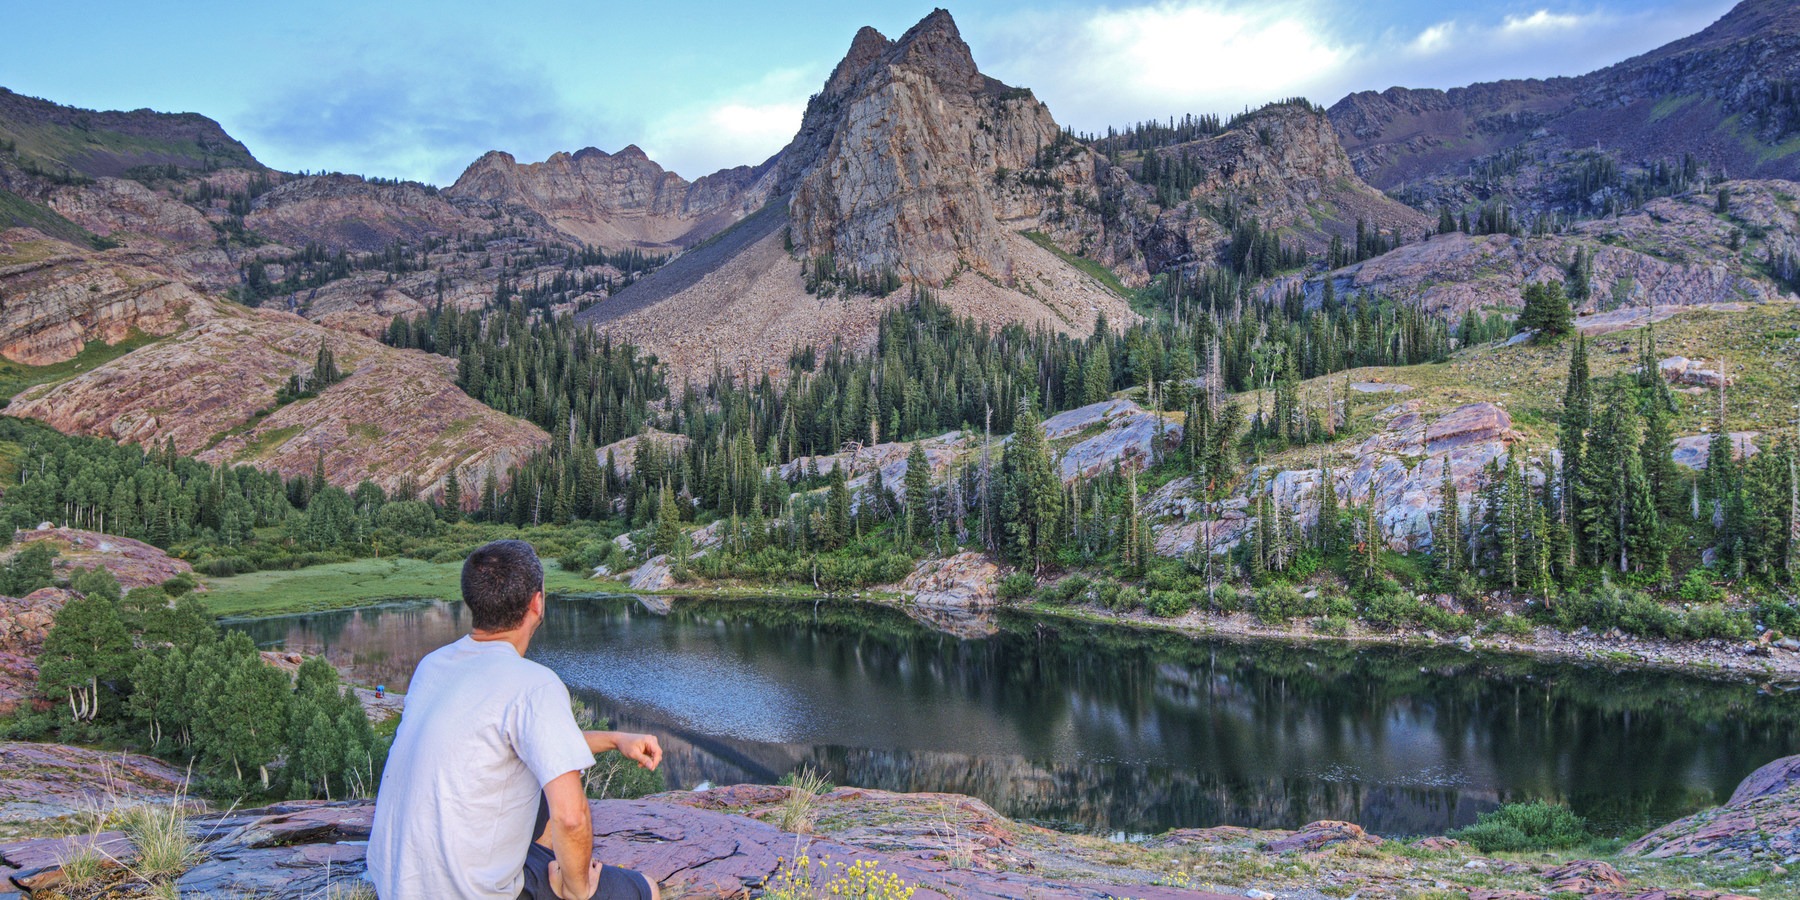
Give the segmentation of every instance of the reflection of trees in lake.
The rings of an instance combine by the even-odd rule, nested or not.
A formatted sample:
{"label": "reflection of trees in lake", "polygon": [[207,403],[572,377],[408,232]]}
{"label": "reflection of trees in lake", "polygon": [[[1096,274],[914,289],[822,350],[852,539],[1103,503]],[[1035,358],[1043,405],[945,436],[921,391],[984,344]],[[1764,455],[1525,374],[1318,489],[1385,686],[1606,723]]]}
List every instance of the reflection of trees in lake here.
{"label": "reflection of trees in lake", "polygon": [[[1214,641],[1075,623],[1043,624],[1003,614],[993,638],[966,641],[921,628],[899,611],[864,604],[695,600],[678,603],[666,617],[622,599],[554,601],[535,650],[602,711],[669,737],[674,782],[770,780],[807,761],[846,783],[897,790],[947,790],[983,796],[1007,814],[1129,830],[1226,823],[1281,827],[1319,818],[1348,818],[1391,833],[1433,831],[1463,823],[1501,799],[1551,796],[1611,825],[1661,821],[1724,798],[1742,774],[1789,749],[1800,732],[1794,698],[1759,694],[1752,685],[1432,649]],[[460,634],[462,621],[442,605],[283,619],[289,647],[322,646],[380,672],[406,672],[420,655]],[[614,666],[623,653],[644,654],[721,674],[680,685],[624,685]],[[769,706],[736,731],[707,720],[699,694],[728,695],[740,706]]]}

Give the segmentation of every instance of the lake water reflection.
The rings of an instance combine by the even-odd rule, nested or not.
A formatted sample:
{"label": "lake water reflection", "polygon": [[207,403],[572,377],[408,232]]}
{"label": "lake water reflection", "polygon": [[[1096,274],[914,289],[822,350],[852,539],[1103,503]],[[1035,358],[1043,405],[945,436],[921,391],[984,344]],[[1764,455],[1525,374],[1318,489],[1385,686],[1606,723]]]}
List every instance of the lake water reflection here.
{"label": "lake water reflection", "polygon": [[[1002,618],[991,637],[959,638],[922,627],[895,610],[848,603],[683,600],[664,616],[627,597],[556,598],[530,652],[617,726],[656,733],[665,741],[670,786],[773,780],[805,763],[823,770],[837,783],[906,791],[939,790],[977,795],[1013,817],[1100,831],[1148,832],[1220,824],[1289,828],[1320,818],[1350,819],[1385,834],[1434,833],[1466,823],[1503,800],[1543,797],[1563,800],[1605,827],[1660,822],[1724,800],[1741,777],[1765,761],[1794,752],[1800,698],[1749,684],[1442,650],[1205,641],[1111,627]],[[467,630],[461,604],[432,603],[239,622],[260,644],[328,655],[364,679],[402,691],[417,659]]]}

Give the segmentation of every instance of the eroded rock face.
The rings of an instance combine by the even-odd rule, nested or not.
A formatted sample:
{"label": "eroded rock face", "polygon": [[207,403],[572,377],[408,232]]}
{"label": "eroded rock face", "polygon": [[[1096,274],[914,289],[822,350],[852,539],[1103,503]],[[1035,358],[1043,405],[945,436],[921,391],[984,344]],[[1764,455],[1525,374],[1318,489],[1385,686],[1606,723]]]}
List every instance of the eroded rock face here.
{"label": "eroded rock face", "polygon": [[965,551],[949,557],[922,561],[898,586],[898,590],[909,597],[911,603],[921,606],[964,611],[987,610],[997,603],[995,589],[1001,574],[1001,567],[985,554]]}
{"label": "eroded rock face", "polygon": [[59,588],[43,588],[22,598],[0,597],[0,715],[9,715],[30,702],[36,695],[38,671],[36,660],[51,629],[56,615],[75,594]]}
{"label": "eroded rock face", "polygon": [[[159,760],[135,754],[92,750],[66,745],[0,741],[0,822],[22,822],[58,818],[105,808],[114,803],[169,802],[186,783],[185,773]],[[0,856],[12,861],[19,857],[10,846]]]}
{"label": "eroded rock face", "polygon": [[[361,336],[335,332],[284,313],[218,306],[213,315],[180,334],[59,383],[28,390],[8,406],[8,414],[38,419],[65,433],[80,433],[150,446],[173,440],[177,451],[217,464],[247,463],[292,477],[313,471],[322,455],[328,480],[347,489],[368,477],[389,491],[415,479],[427,497],[440,495],[444,479],[454,469],[463,485],[480,485],[489,471],[504,479],[509,468],[549,442],[549,436],[536,426],[500,413],[469,397],[453,383],[454,360],[420,352],[395,350]],[[275,395],[291,374],[309,375],[321,343],[329,343],[346,378],[312,398],[290,403],[257,420],[258,413],[275,407]]]}
{"label": "eroded rock face", "polygon": [[[1430,549],[1433,519],[1442,504],[1442,480],[1448,466],[1465,517],[1476,512],[1482,475],[1490,463],[1505,462],[1518,438],[1507,412],[1490,403],[1467,404],[1427,421],[1414,400],[1385,410],[1386,426],[1358,447],[1354,464],[1332,469],[1333,485],[1341,505],[1374,503],[1378,526],[1390,547],[1404,552]],[[1256,522],[1251,504],[1258,496],[1270,496],[1282,516],[1309,530],[1317,521],[1322,473],[1318,468],[1276,471],[1260,468],[1251,472],[1240,495],[1211,505],[1192,499],[1193,481],[1187,478],[1175,480],[1148,498],[1147,509],[1166,520],[1155,525],[1157,552],[1173,556],[1183,555],[1199,544],[1221,552],[1235,545]],[[1547,456],[1521,459],[1530,482],[1537,486],[1558,464],[1555,450]]]}
{"label": "eroded rock face", "polygon": [[1800,853],[1800,790],[1796,790],[1795,775],[1800,769],[1800,758],[1786,757],[1763,766],[1742,781],[1726,805],[1709,809],[1659,828],[1629,845],[1624,854],[1652,858],[1701,858],[1716,863],[1733,862],[1778,864]]}
{"label": "eroded rock face", "polygon": [[553,228],[580,241],[613,249],[634,248],[656,250],[678,249],[704,239],[753,213],[770,197],[772,164],[723,170],[692,182],[664,169],[633,144],[613,155],[591,147],[572,154],[559,152],[540,163],[520,164],[507,152],[491,151],[472,164],[445,193],[452,198],[486,201],[504,208],[523,208],[540,216]]}
{"label": "eroded rock face", "polygon": [[382,251],[397,241],[411,243],[427,237],[460,232],[478,234],[490,230],[493,224],[462,212],[435,191],[417,183],[371,184],[359,176],[334,174],[295,179],[280,185],[258,198],[245,221],[245,226],[296,248],[313,242],[328,248],[365,252]]}
{"label": "eroded rock face", "polygon": [[1059,461],[1061,478],[1066,482],[1096,475],[1117,465],[1140,470],[1147,468],[1162,454],[1179,447],[1184,433],[1182,426],[1144,409],[1132,401],[1120,399],[1102,402],[1063,412],[1044,420],[1043,429],[1048,439],[1056,443],[1079,437],[1062,449]]}
{"label": "eroded rock face", "polygon": [[153,261],[134,252],[109,251],[104,253],[85,250],[46,238],[31,229],[10,229],[0,233],[0,321],[0,354],[15,362],[39,367],[74,358],[89,342],[118,343],[137,333],[167,335],[213,306],[211,302],[178,281],[143,266]]}

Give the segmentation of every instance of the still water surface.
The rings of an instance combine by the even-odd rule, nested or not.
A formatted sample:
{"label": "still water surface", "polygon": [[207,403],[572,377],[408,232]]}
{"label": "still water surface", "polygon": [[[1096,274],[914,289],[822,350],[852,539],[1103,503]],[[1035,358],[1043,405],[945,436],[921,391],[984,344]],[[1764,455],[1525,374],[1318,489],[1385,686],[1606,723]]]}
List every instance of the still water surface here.
{"label": "still water surface", "polygon": [[[807,763],[839,783],[903,791],[951,791],[979,796],[1010,816],[1085,830],[1145,833],[1218,824],[1289,828],[1322,818],[1350,820],[1391,835],[1442,832],[1506,800],[1544,797],[1566,802],[1607,829],[1660,822],[1724,800],[1742,776],[1772,758],[1794,753],[1800,733],[1800,697],[1757,685],[1446,650],[1199,640],[1114,627],[1000,617],[986,637],[960,638],[921,626],[894,609],[847,603],[688,600],[660,615],[630,597],[554,598],[529,654],[558,673],[576,694],[619,727],[656,733],[664,742],[670,784],[769,782]],[[430,603],[237,622],[263,645],[328,655],[362,679],[402,691],[418,658],[467,631],[461,604]]]}

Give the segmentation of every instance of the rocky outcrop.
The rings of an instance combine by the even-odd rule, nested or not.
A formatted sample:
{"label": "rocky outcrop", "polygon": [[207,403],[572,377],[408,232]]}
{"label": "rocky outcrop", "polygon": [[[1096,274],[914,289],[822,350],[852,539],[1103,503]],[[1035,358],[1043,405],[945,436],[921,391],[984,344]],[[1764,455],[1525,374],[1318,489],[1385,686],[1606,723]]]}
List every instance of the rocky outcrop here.
{"label": "rocky outcrop", "polygon": [[[1677,438],[1673,442],[1672,457],[1674,462],[1691,470],[1701,470],[1707,468],[1712,441],[1712,435],[1702,434]],[[1759,432],[1731,432],[1729,436],[1733,450],[1734,458],[1744,459],[1759,452],[1754,440],[1759,436]]]}
{"label": "rocky outcrop", "polygon": [[[172,440],[178,452],[219,464],[247,463],[292,477],[312,472],[322,458],[328,480],[346,488],[370,478],[389,491],[416,482],[428,497],[439,493],[445,477],[454,469],[463,484],[479,485],[490,472],[500,477],[550,439],[540,428],[490,409],[454,385],[454,360],[416,351],[395,350],[363,337],[334,332],[288,314],[220,306],[212,316],[184,332],[62,382],[23,392],[7,409],[8,414],[38,419],[61,431],[158,446]],[[309,375],[321,343],[329,343],[346,378],[315,396],[277,407],[276,394],[291,374]]]}
{"label": "rocky outcrop", "polygon": [[1732,384],[1734,380],[1714,369],[1706,368],[1706,361],[1677,356],[1661,360],[1658,364],[1658,371],[1661,376],[1673,383],[1710,388],[1716,388]]}
{"label": "rocky outcrop", "polygon": [[368,252],[384,251],[396,242],[415,243],[424,238],[456,233],[483,234],[494,224],[457,209],[435,189],[413,182],[376,184],[354,175],[332,174],[294,179],[278,186],[257,199],[244,222],[248,228],[293,247],[317,244],[329,249]]}
{"label": "rocky outcrop", "polygon": [[1182,426],[1161,415],[1146,411],[1132,401],[1117,399],[1062,412],[1043,421],[1042,426],[1047,438],[1060,449],[1059,466],[1062,479],[1066,482],[1093,476],[1116,466],[1141,470],[1149,467],[1165,453],[1179,447],[1184,433]]}
{"label": "rocky outcrop", "polygon": [[1728,800],[1728,804],[1738,804],[1765,797],[1781,794],[1800,784],[1800,756],[1791,756],[1778,759],[1757,769],[1743,779]]}
{"label": "rocky outcrop", "polygon": [[[1577,251],[1591,257],[1592,276],[1586,298],[1576,301],[1576,311],[1618,317],[1618,327],[1635,327],[1631,310],[1637,311],[1640,325],[1645,309],[1731,305],[1793,299],[1791,291],[1771,281],[1759,266],[1731,248],[1749,226],[1763,236],[1756,258],[1800,252],[1800,220],[1778,198],[1792,189],[1779,182],[1733,182],[1735,219],[1716,215],[1712,195],[1694,194],[1652,200],[1634,214],[1579,223],[1563,234],[1531,237],[1450,233],[1407,243],[1392,251],[1327,275],[1340,296],[1365,290],[1396,299],[1414,301],[1454,319],[1468,311],[1522,306],[1522,290],[1530,283],[1565,280]],[[1322,279],[1305,285],[1309,297],[1317,300],[1323,291]]]}
{"label": "rocky outcrop", "polygon": [[636,569],[626,575],[627,586],[631,591],[653,592],[671,589],[678,583],[674,580],[671,559],[665,554],[660,554],[649,559]]}
{"label": "rocky outcrop", "polygon": [[[1267,227],[1282,229],[1285,240],[1297,239],[1312,254],[1324,253],[1335,236],[1352,244],[1358,220],[1373,232],[1415,235],[1435,224],[1418,211],[1389,198],[1365,184],[1355,170],[1328,118],[1311,107],[1279,102],[1234,120],[1231,128],[1211,138],[1151,150],[1166,169],[1184,166],[1199,172],[1200,180],[1185,197],[1217,210],[1230,206]],[[1221,248],[1231,235],[1210,218],[1174,220],[1164,215],[1158,222],[1163,229],[1182,233],[1191,248],[1208,256]]]}
{"label": "rocky outcrop", "polygon": [[601,447],[596,450],[597,461],[602,467],[606,466],[610,455],[618,475],[629,478],[635,469],[636,459],[640,444],[647,444],[652,448],[663,453],[685,451],[691,440],[688,436],[652,429],[648,429],[642,433]]}
{"label": "rocky outcrop", "polygon": [[[73,746],[19,742],[0,742],[0,823],[11,825],[57,819],[109,809],[119,805],[171,802],[187,783],[185,773],[159,760],[138,754],[92,750]],[[0,870],[22,855],[13,844],[0,854]]]}
{"label": "rocky outcrop", "polygon": [[1778,85],[1800,81],[1800,10],[1784,0],[1745,0],[1705,31],[1607,68],[1580,77],[1483,83],[1446,91],[1397,88],[1351,94],[1330,108],[1330,115],[1361,175],[1382,190],[1437,173],[1461,173],[1471,161],[1517,146],[1534,153],[1555,148],[1610,147],[1629,160],[1680,159],[1685,152],[1729,172],[1793,179],[1800,176],[1800,156],[1777,148],[1800,129],[1800,112],[1773,94]]}
{"label": "rocky outcrop", "polygon": [[1713,863],[1782,864],[1800,854],[1800,792],[1795,785],[1796,757],[1785,757],[1756,770],[1742,782],[1726,804],[1665,825],[1627,846],[1624,854],[1654,859],[1677,858],[1701,858]]}
{"label": "rocky outcrop", "polygon": [[[1390,548],[1404,552],[1430,548],[1433,517],[1441,507],[1443,474],[1448,467],[1465,514],[1476,506],[1482,475],[1490,463],[1504,462],[1519,438],[1506,411],[1488,402],[1464,405],[1428,421],[1415,400],[1384,410],[1385,427],[1356,448],[1352,462],[1332,469],[1333,486],[1341,505],[1374,504],[1378,527]],[[1280,515],[1309,530],[1317,521],[1322,473],[1319,468],[1276,470],[1260,467],[1249,474],[1239,495],[1210,505],[1192,498],[1193,480],[1185,477],[1169,483],[1149,498],[1146,507],[1158,520],[1154,525],[1158,553],[1178,557],[1202,545],[1220,553],[1235,545],[1255,522],[1253,503],[1258,497],[1270,497]],[[1519,460],[1533,484],[1541,484],[1545,471],[1556,471],[1555,451],[1547,458],[1531,457]]]}
{"label": "rocky outcrop", "polygon": [[763,206],[772,186],[772,164],[723,170],[691,183],[657,164],[633,144],[613,155],[591,147],[572,153],[559,152],[540,163],[521,164],[504,151],[491,151],[472,164],[444,194],[454,199],[482,201],[503,209],[528,209],[558,231],[578,241],[614,249],[672,250],[694,244],[726,228]]}
{"label": "rocky outcrop", "polygon": [[141,265],[155,262],[136,253],[98,252],[56,241],[26,228],[0,232],[0,345],[0,354],[15,362],[40,367],[74,358],[90,343],[116,344],[138,334],[165,335],[180,329],[190,318],[210,309],[213,303],[178,281]]}
{"label": "rocky outcrop", "polygon": [[97,532],[69,528],[41,527],[33,530],[18,532],[14,540],[17,546],[42,542],[54,547],[58,554],[53,566],[64,575],[77,568],[104,567],[115,577],[123,591],[158,585],[172,578],[192,574],[192,567],[187,561],[175,558],[158,548],[140,541]]}
{"label": "rocky outcrop", "polygon": [[[1009,822],[978,801],[966,797],[839,789],[817,802],[845,827],[831,835],[798,836],[766,822],[786,797],[790,788],[739,786],[692,794],[672,793],[635,801],[592,802],[596,858],[641,872],[665,892],[693,899],[742,897],[766,883],[801,846],[825,881],[852,861],[861,860],[917,887],[919,900],[997,900],[1027,896],[1047,900],[1224,900],[1225,895],[1150,885],[1154,873],[1095,859],[1047,831]],[[204,860],[175,881],[183,896],[254,896],[285,900],[325,896],[357,886],[364,870],[363,853],[374,815],[372,802],[298,802],[197,817],[190,828],[203,844]],[[60,866],[88,836],[0,844],[16,885],[47,889],[60,882]],[[120,834],[102,834],[111,853],[128,864],[134,851]],[[1076,856],[1082,857],[1075,877],[1032,874],[1038,868],[1066,869]]]}
{"label": "rocky outcrop", "polygon": [[37,697],[38,666],[36,661],[57,614],[68,601],[76,595],[66,590],[51,587],[41,589],[21,598],[0,597],[0,716],[10,715]]}
{"label": "rocky outcrop", "polygon": [[921,606],[971,611],[991,608],[998,601],[994,590],[1001,576],[1001,567],[984,553],[964,552],[949,557],[924,560],[896,588],[909,602]]}

